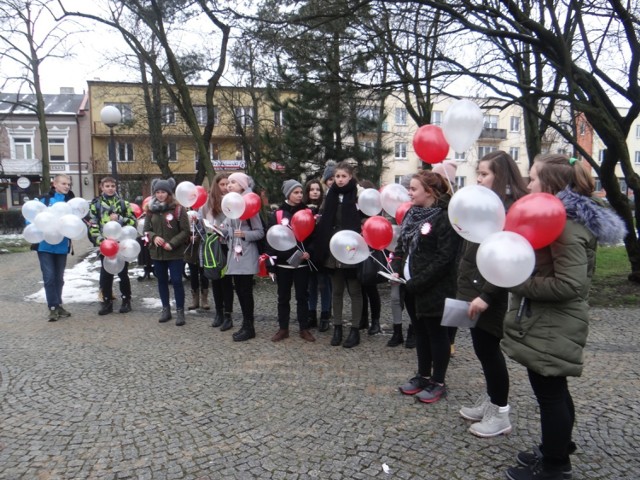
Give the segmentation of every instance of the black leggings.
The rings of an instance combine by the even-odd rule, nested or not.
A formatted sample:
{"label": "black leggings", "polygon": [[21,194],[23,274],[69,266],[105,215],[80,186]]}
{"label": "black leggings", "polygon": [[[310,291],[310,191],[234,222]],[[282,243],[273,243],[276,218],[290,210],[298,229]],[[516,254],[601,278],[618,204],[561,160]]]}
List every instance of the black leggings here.
{"label": "black leggings", "polygon": [[218,280],[212,280],[211,283],[216,312],[217,313],[233,313],[233,284],[230,275],[226,275]]}
{"label": "black leggings", "polygon": [[375,319],[379,320],[381,315],[381,301],[377,285],[373,283],[373,285],[361,286],[362,292],[363,302],[362,319],[368,319],[369,304],[371,309],[371,319]]}
{"label": "black leggings", "polygon": [[572,398],[568,388],[567,377],[545,377],[528,369],[529,380],[540,407],[542,442],[542,451],[545,463],[552,465],[565,465],[569,460],[569,455],[572,450],[572,432],[575,421],[575,410]]}
{"label": "black leggings", "polygon": [[487,388],[487,392],[493,404],[499,406],[503,407],[508,405],[509,384],[509,375],[504,356],[500,348],[500,338],[497,337],[479,328],[471,328],[470,331],[474,349],[476,355],[481,364],[483,370]]}
{"label": "black leggings", "polygon": [[440,383],[444,383],[450,357],[450,344],[447,327],[440,326],[441,316],[424,316],[418,315],[414,322],[412,318],[412,324],[414,328],[418,361],[418,374],[425,377],[431,377],[434,382]]}
{"label": "black leggings", "polygon": [[253,278],[253,274],[247,275],[231,275],[235,291],[239,302],[243,317],[243,321],[247,321],[253,324],[254,316]]}

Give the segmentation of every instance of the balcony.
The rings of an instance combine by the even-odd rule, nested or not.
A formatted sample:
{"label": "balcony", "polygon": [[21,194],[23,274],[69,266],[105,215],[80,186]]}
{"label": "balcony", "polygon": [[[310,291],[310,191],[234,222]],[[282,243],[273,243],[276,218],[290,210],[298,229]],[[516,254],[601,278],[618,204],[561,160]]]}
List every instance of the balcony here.
{"label": "balcony", "polygon": [[491,128],[483,128],[479,138],[483,140],[496,140],[498,141],[507,139],[507,129]]}

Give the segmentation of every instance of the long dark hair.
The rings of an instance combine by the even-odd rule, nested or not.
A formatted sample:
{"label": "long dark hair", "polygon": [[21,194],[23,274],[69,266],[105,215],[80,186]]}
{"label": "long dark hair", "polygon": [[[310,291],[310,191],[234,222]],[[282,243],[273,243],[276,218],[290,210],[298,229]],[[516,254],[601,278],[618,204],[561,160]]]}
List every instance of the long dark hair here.
{"label": "long dark hair", "polygon": [[220,181],[229,177],[229,173],[223,173],[225,172],[216,174],[210,187],[209,194],[207,202],[207,209],[214,217],[222,213],[221,201],[222,201],[223,194],[219,186]]}
{"label": "long dark hair", "polygon": [[[307,205],[311,204],[319,206],[323,204],[324,198],[324,189],[322,184],[319,179],[313,179],[306,182],[304,189],[303,199],[303,203],[307,204]],[[318,186],[320,191],[320,196],[318,200],[314,200],[312,201],[309,197],[311,186],[315,184],[319,185]]]}
{"label": "long dark hair", "polygon": [[498,150],[487,154],[479,160],[478,165],[482,162],[488,162],[489,169],[494,174],[494,178],[491,189],[497,194],[504,203],[508,200],[516,200],[528,194],[526,182],[522,176],[518,167],[512,156],[502,150]]}

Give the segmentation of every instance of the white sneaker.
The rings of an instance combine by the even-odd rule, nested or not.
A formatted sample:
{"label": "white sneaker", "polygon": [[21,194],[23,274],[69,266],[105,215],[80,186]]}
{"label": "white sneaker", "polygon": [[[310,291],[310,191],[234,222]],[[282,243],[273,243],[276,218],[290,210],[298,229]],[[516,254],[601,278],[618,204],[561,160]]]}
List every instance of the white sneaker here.
{"label": "white sneaker", "polygon": [[473,407],[462,407],[459,412],[462,417],[468,420],[475,421],[480,421],[483,419],[486,408],[490,405],[490,397],[485,393],[478,398]]}
{"label": "white sneaker", "polygon": [[513,430],[510,421],[509,416],[510,406],[500,407],[496,405],[489,403],[481,422],[472,424],[469,429],[470,432],[475,435],[484,438],[489,438],[503,434],[507,435]]}

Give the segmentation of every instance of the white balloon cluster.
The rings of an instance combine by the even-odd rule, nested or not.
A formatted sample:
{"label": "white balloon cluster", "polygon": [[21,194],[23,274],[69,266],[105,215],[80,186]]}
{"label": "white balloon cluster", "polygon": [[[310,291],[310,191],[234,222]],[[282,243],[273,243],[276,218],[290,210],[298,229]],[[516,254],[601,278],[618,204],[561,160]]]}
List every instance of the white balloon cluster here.
{"label": "white balloon cluster", "polygon": [[59,244],[65,237],[74,240],[78,240],[87,236],[87,227],[83,219],[89,211],[89,204],[85,199],[77,197],[67,202],[58,202],[48,207],[38,200],[29,200],[22,206],[22,213],[25,219],[31,222],[23,231],[24,239],[30,243],[39,243],[43,240],[51,244]]}
{"label": "white balloon cluster", "polygon": [[100,246],[100,251],[105,257],[103,263],[105,270],[113,275],[117,274],[124,268],[125,262],[130,262],[136,260],[141,250],[141,245],[137,242],[138,230],[133,226],[121,226],[117,221],[109,221],[103,227],[102,232],[105,239]]}

